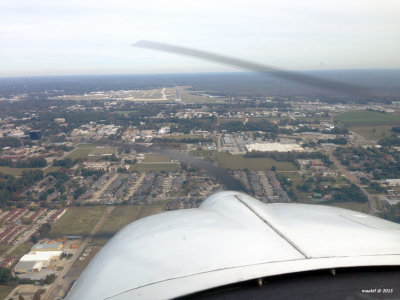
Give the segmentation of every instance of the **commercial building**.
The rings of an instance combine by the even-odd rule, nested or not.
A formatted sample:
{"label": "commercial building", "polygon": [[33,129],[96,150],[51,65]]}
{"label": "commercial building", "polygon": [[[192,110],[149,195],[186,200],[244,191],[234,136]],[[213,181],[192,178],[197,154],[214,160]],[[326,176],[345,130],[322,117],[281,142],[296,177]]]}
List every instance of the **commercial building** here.
{"label": "commercial building", "polygon": [[273,142],[269,142],[267,143],[255,143],[247,145],[246,144],[246,148],[248,152],[255,151],[267,152],[272,151],[281,152],[300,151],[304,151],[304,149],[299,145],[295,143],[283,143]]}
{"label": "commercial building", "polygon": [[24,273],[39,272],[42,268],[46,268],[50,265],[51,261],[58,260],[63,252],[61,251],[39,251],[35,252],[30,252],[22,257],[18,263],[14,268],[15,272],[20,273]]}
{"label": "commercial building", "polygon": [[31,251],[59,251],[63,248],[63,244],[61,243],[50,243],[52,244],[44,243],[37,243],[39,244],[35,244],[32,248]]}

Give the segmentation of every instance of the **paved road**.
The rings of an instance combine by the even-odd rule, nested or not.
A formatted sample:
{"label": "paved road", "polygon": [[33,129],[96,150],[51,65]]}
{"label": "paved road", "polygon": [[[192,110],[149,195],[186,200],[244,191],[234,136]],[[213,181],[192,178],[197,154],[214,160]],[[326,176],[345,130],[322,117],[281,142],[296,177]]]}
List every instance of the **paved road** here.
{"label": "paved road", "polygon": [[376,212],[375,201],[374,197],[361,185],[356,177],[347,170],[333,154],[334,149],[332,149],[328,151],[328,154],[330,159],[334,164],[340,173],[341,173],[352,183],[359,187],[363,194],[368,198],[369,206],[369,214],[374,216]]}

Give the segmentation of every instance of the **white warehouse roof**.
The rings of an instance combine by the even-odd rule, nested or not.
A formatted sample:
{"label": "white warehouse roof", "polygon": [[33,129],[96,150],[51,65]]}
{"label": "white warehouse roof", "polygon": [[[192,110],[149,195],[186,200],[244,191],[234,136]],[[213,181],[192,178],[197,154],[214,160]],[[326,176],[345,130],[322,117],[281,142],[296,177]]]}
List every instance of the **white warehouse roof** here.
{"label": "white warehouse roof", "polygon": [[246,146],[247,151],[251,152],[252,151],[259,151],[263,152],[272,151],[282,152],[299,151],[304,151],[304,149],[299,145],[295,143],[283,143],[273,142],[270,142],[266,143],[255,143],[247,145]]}
{"label": "white warehouse roof", "polygon": [[35,252],[29,252],[29,253],[24,255],[20,260],[21,261],[49,261],[56,257],[59,257],[62,253],[62,251],[37,251]]}
{"label": "white warehouse roof", "polygon": [[345,209],[323,206],[300,204],[265,204],[244,194],[236,192],[220,192],[210,197],[197,209],[182,210],[163,213],[136,221],[127,226],[114,236],[94,258],[70,291],[66,299],[169,299],[224,285],[269,276],[304,271],[342,267],[400,265],[400,225],[371,216]]}

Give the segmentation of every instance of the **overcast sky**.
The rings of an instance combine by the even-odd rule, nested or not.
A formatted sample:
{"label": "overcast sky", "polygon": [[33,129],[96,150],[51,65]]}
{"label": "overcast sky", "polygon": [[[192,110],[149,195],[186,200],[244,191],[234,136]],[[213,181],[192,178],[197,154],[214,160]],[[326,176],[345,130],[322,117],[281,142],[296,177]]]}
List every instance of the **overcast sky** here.
{"label": "overcast sky", "polygon": [[0,0],[0,76],[87,74],[100,74],[229,71],[234,69],[189,58],[132,47],[130,45],[141,39],[163,42],[225,54],[281,68],[296,70],[387,68],[400,68],[400,0],[340,0],[330,1],[276,0],[272,1],[258,0],[204,0],[200,1],[178,0],[129,0],[70,0],[66,1],[48,0]]}

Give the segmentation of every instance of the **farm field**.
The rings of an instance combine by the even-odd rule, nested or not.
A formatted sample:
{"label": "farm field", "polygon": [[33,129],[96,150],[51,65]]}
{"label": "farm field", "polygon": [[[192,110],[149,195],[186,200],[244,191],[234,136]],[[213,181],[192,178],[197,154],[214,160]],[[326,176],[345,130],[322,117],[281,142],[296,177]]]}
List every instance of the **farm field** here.
{"label": "farm field", "polygon": [[231,155],[227,153],[218,152],[216,155],[216,158],[220,166],[228,169],[235,170],[241,170],[245,169],[259,171],[270,171],[272,166],[276,166],[277,171],[297,171],[297,167],[293,163],[289,162],[279,162],[273,159],[269,158],[246,158],[241,155]]}
{"label": "farm field", "polygon": [[88,235],[103,215],[105,211],[106,207],[104,206],[85,206],[81,207],[70,207],[64,215],[57,221],[53,224],[50,232],[49,233],[49,237],[55,238],[60,237],[64,235]]}
{"label": "farm field", "polygon": [[350,111],[342,113],[336,116],[336,119],[341,123],[346,126],[353,127],[351,126],[372,125],[387,125],[392,124],[390,125],[400,124],[400,115],[384,113],[374,111],[358,110],[353,110],[355,111]]}

